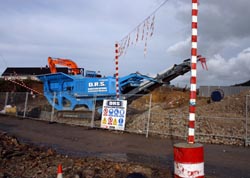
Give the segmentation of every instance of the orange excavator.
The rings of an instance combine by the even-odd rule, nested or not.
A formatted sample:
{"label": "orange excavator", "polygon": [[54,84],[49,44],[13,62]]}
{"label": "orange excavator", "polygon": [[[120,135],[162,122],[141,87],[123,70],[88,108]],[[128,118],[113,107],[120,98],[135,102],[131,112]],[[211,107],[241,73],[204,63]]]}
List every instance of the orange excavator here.
{"label": "orange excavator", "polygon": [[70,73],[72,73],[74,75],[81,74],[81,71],[83,71],[79,69],[76,63],[69,59],[57,58],[48,57],[48,62],[51,73],[55,73],[57,72],[56,67],[56,65],[60,65],[69,67],[70,69]]}

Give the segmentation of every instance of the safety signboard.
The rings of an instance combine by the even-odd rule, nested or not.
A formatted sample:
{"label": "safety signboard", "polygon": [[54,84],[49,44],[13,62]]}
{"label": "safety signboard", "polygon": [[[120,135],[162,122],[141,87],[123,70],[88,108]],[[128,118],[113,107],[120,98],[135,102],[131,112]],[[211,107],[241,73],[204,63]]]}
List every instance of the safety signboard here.
{"label": "safety signboard", "polygon": [[104,100],[103,103],[102,115],[101,124],[101,128],[104,128],[118,130],[124,130],[125,128],[126,113],[127,107],[127,101],[125,100]]}

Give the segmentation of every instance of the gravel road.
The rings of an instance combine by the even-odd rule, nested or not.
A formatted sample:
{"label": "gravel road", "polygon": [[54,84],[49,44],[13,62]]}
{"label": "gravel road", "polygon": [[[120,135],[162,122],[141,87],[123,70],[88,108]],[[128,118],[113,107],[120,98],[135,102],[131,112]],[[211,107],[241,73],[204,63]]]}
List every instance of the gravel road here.
{"label": "gravel road", "polygon": [[[0,130],[16,137],[24,143],[33,144],[39,146],[47,147],[55,149],[59,153],[66,154],[70,156],[81,157],[95,157],[108,159],[113,161],[134,162],[142,163],[146,165],[152,165],[163,168],[169,169],[173,171],[173,143],[185,142],[184,141],[154,137],[145,138],[145,135],[138,135],[122,132],[97,129],[91,129],[84,127],[76,126],[72,126],[64,124],[52,123],[28,119],[21,119],[4,115],[0,115]],[[205,168],[206,177],[236,178],[250,178],[250,147],[243,147],[219,145],[204,144]]]}

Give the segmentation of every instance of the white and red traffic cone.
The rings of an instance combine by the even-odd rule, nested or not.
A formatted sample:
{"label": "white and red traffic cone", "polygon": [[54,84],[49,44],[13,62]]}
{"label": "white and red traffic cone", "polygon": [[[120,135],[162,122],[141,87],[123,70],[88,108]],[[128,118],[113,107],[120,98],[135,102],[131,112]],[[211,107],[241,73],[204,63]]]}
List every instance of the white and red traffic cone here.
{"label": "white and red traffic cone", "polygon": [[63,178],[62,165],[60,164],[58,165],[57,174],[57,178]]}

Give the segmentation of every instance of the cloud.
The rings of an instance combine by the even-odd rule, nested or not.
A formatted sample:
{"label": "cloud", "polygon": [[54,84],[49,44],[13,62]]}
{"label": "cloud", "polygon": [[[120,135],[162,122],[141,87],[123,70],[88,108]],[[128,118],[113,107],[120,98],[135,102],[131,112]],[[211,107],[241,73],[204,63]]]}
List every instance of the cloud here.
{"label": "cloud", "polygon": [[[250,77],[250,48],[247,48],[240,52],[236,57],[232,57],[227,59],[218,54],[215,55],[207,61],[208,71],[199,71],[200,75],[200,81],[202,85],[206,85],[206,83],[212,85],[232,85],[246,81],[250,80],[249,75]],[[201,81],[204,80],[205,82]]]}
{"label": "cloud", "polygon": [[[227,58],[225,58],[219,54],[216,54],[210,58],[207,58],[207,61],[208,71],[202,69],[201,65],[198,61],[197,66],[197,85],[200,86],[210,86],[208,85],[223,86],[232,85],[242,83],[246,81],[250,80],[249,75],[250,77],[250,48],[247,48],[243,50],[235,57]],[[175,81],[171,82],[176,85],[182,86],[189,85],[190,73],[189,73],[184,76],[183,76],[178,77]]]}
{"label": "cloud", "polygon": [[[174,56],[179,56],[183,58],[187,57],[189,55],[191,50],[190,49],[191,43],[190,38],[188,38],[184,41],[177,42],[176,44],[175,44],[169,47],[168,46],[167,53],[168,53]],[[189,53],[187,53],[188,51]]]}
{"label": "cloud", "polygon": [[[115,69],[114,62],[114,43],[120,40],[125,36],[157,8],[164,1],[160,0],[139,0],[134,2],[123,0],[118,1],[114,0],[104,1],[94,0],[90,1],[74,0],[74,2],[66,0],[27,0],[23,1],[17,0],[10,0],[1,2],[0,11],[0,60],[1,64],[0,69],[1,73],[7,67],[30,66],[42,66],[46,65],[48,56],[67,58],[74,60],[78,65],[87,69],[95,70],[100,70],[106,75],[112,75]],[[250,13],[249,9],[250,5],[250,0],[240,0],[236,1],[232,0],[200,0],[198,23],[198,53],[206,57],[209,70],[205,72],[198,67],[198,82],[203,85],[214,84],[229,85],[245,80],[249,80],[249,54],[250,28],[249,21]],[[153,37],[147,43],[147,54],[144,58],[144,43],[138,44],[128,49],[127,55],[120,59],[120,75],[123,76],[138,71],[144,74],[150,73],[155,74],[175,64],[181,63],[185,58],[190,58],[191,42],[190,44],[191,30],[191,1],[179,0],[177,1],[168,1],[157,13],[155,17],[155,29]],[[187,84],[189,84],[189,73],[172,81]]]}
{"label": "cloud", "polygon": [[[231,85],[249,80],[250,68],[248,67],[250,62],[249,52],[250,30],[248,19],[250,15],[249,6],[250,8],[250,1],[242,0],[238,1],[228,0],[221,0],[219,1],[212,0],[208,1],[200,1],[198,21],[198,53],[201,54],[207,58],[208,71],[203,71],[198,68],[198,81],[199,85]],[[183,0],[181,0],[175,3],[176,11],[175,15],[177,20],[181,23],[183,27],[189,27],[187,28],[183,28],[183,33],[186,40],[177,40],[167,48],[167,53],[174,56],[179,55],[183,56],[191,54],[183,51],[190,51],[191,46],[190,41],[191,30],[190,17],[191,19],[190,2]],[[190,76],[187,74],[178,78],[172,82],[184,85],[188,84]]]}
{"label": "cloud", "polygon": [[[250,41],[250,27],[248,22],[248,18],[250,15],[249,6],[250,8],[250,1],[244,0],[237,1],[229,0],[222,0],[218,1],[214,0],[207,1],[203,0],[200,0],[198,19],[198,43],[200,52],[206,55],[212,56],[217,53],[230,53],[230,48],[236,48],[235,44],[242,43],[238,47],[238,53],[242,48],[247,48],[248,46],[245,41]],[[188,27],[183,29],[187,38],[191,33],[191,25],[190,20],[191,16],[191,12],[190,1],[181,0],[176,3],[176,19],[181,22],[183,26]]]}

